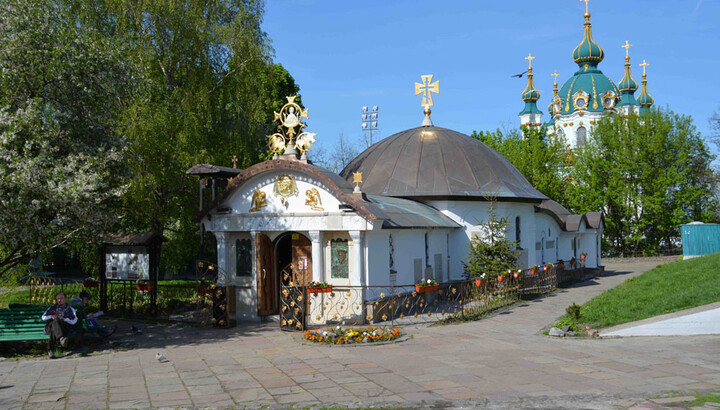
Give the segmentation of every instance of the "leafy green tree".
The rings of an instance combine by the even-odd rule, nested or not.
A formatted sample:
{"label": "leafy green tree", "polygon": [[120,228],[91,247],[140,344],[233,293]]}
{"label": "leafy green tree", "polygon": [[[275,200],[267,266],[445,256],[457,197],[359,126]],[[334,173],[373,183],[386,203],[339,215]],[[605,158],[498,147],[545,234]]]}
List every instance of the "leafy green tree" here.
{"label": "leafy green tree", "polygon": [[115,208],[124,189],[124,139],[117,129],[120,108],[127,99],[131,79],[122,55],[122,46],[95,29],[84,25],[63,2],[49,0],[11,0],[0,2],[0,142],[0,275],[6,274],[37,256],[49,254],[54,248],[90,241],[116,220]]}
{"label": "leafy green tree", "polygon": [[531,185],[547,196],[563,205],[568,207],[568,191],[569,179],[568,168],[571,164],[574,157],[567,149],[564,141],[547,137],[546,128],[527,128],[523,127],[522,130],[514,130],[504,133],[499,129],[494,132],[473,131],[471,136],[485,143],[497,151],[507,159],[527,178]]}
{"label": "leafy green tree", "polygon": [[471,278],[477,278],[484,274],[492,278],[501,273],[517,267],[517,261],[519,254],[516,241],[507,240],[506,233],[510,223],[508,218],[498,215],[496,198],[488,198],[488,215],[486,220],[478,224],[478,232],[470,241],[470,251],[465,267],[468,274]]}
{"label": "leafy green tree", "polygon": [[576,151],[577,158],[571,176],[579,183],[573,187],[570,197],[572,208],[581,212],[604,210],[606,223],[605,238],[610,246],[619,251],[638,251],[672,245],[673,238],[679,237],[679,225],[695,220],[707,221],[717,217],[712,212],[717,205],[713,196],[717,178],[710,165],[714,158],[689,117],[676,114],[668,109],[654,109],[640,117],[618,115],[606,117],[597,124],[590,142],[585,149]]}

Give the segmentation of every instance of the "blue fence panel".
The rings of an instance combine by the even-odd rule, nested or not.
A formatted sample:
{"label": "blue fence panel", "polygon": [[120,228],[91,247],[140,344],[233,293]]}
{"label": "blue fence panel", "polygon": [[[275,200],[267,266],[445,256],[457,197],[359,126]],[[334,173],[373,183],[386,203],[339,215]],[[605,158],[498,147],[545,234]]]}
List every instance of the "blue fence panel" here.
{"label": "blue fence panel", "polygon": [[698,224],[694,225],[681,225],[681,231],[683,250],[683,256],[694,256],[705,255],[713,253],[720,252],[720,224]]}

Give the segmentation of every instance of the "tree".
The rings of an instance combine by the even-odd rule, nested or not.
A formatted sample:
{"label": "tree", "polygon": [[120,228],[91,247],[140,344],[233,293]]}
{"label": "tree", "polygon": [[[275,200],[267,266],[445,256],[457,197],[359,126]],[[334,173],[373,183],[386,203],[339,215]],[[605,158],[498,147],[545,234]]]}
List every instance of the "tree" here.
{"label": "tree", "polygon": [[654,109],[642,116],[628,116],[618,115],[606,117],[595,126],[592,139],[586,148],[576,151],[577,158],[571,174],[578,183],[570,194],[572,208],[582,212],[604,209],[606,223],[605,238],[611,247],[619,251],[635,251],[670,246],[679,234],[679,225],[695,220],[711,221],[718,216],[713,212],[717,205],[713,193],[717,185],[716,175],[710,167],[713,157],[689,117],[675,114],[670,109]]}
{"label": "tree", "polygon": [[116,220],[115,206],[124,190],[124,140],[116,128],[119,111],[127,97],[130,79],[127,67],[121,56],[122,47],[99,31],[82,23],[63,2],[47,0],[14,0],[0,3],[0,106],[0,276],[57,247],[90,241]]}
{"label": "tree", "polygon": [[338,135],[338,139],[329,151],[327,151],[321,146],[314,152],[312,157],[314,163],[330,170],[336,173],[340,173],[354,158],[358,156],[359,150],[356,145],[346,138],[342,132]]}
{"label": "tree", "polygon": [[471,136],[492,147],[512,163],[525,177],[531,185],[547,196],[563,205],[568,207],[568,169],[572,162],[573,156],[567,149],[564,141],[553,138],[548,139],[545,126],[539,129],[522,127],[522,130],[513,130],[504,133],[499,129],[494,132],[473,131]]}
{"label": "tree", "polygon": [[477,234],[472,237],[470,244],[470,251],[465,268],[471,278],[478,278],[485,273],[491,277],[517,267],[517,259],[519,255],[516,242],[508,240],[506,236],[507,229],[510,223],[507,217],[502,217],[497,214],[497,201],[495,197],[487,198],[488,204],[488,215],[486,220],[476,225],[479,229]]}

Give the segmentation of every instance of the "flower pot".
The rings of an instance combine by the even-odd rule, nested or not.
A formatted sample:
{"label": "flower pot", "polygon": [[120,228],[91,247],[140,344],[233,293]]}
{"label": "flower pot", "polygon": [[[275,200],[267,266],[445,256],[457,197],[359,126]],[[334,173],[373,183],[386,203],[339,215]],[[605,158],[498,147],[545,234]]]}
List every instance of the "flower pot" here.
{"label": "flower pot", "polygon": [[142,283],[144,284],[137,284],[136,287],[137,290],[143,292],[147,291],[151,291],[153,290],[153,286],[152,284],[148,284]]}
{"label": "flower pot", "polygon": [[424,293],[434,291],[438,289],[439,285],[435,284],[437,285],[421,286],[416,284],[415,286],[417,292],[422,292]]}
{"label": "flower pot", "polygon": [[98,288],[99,284],[99,282],[83,282],[83,286],[86,288]]}
{"label": "flower pot", "polygon": [[585,260],[586,259],[586,255],[581,255],[580,259],[583,260]]}
{"label": "flower pot", "polygon": [[516,279],[518,278],[518,273],[516,272],[513,273],[513,278]]}
{"label": "flower pot", "polygon": [[497,281],[500,282],[504,281],[503,280],[503,276],[499,275],[497,277]]}
{"label": "flower pot", "polygon": [[331,285],[332,286],[322,287],[309,287],[308,289],[311,293],[315,294],[322,293],[331,293],[332,291],[333,286]]}
{"label": "flower pot", "polygon": [[530,269],[530,274],[533,275],[536,273],[536,269]]}
{"label": "flower pot", "polygon": [[480,279],[475,279],[475,284],[478,288],[479,287],[485,286],[486,282],[486,280]]}

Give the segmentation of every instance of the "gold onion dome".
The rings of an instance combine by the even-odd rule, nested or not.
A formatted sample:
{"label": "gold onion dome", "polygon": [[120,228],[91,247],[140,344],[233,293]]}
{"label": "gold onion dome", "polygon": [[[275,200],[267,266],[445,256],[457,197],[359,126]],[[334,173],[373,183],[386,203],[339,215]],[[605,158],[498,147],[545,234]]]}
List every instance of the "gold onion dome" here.
{"label": "gold onion dome", "polygon": [[604,51],[592,38],[590,18],[590,13],[586,11],[584,15],[585,19],[584,28],[584,36],[582,42],[573,50],[573,58],[576,63],[580,65],[587,63],[594,63],[595,65],[604,59]]}

